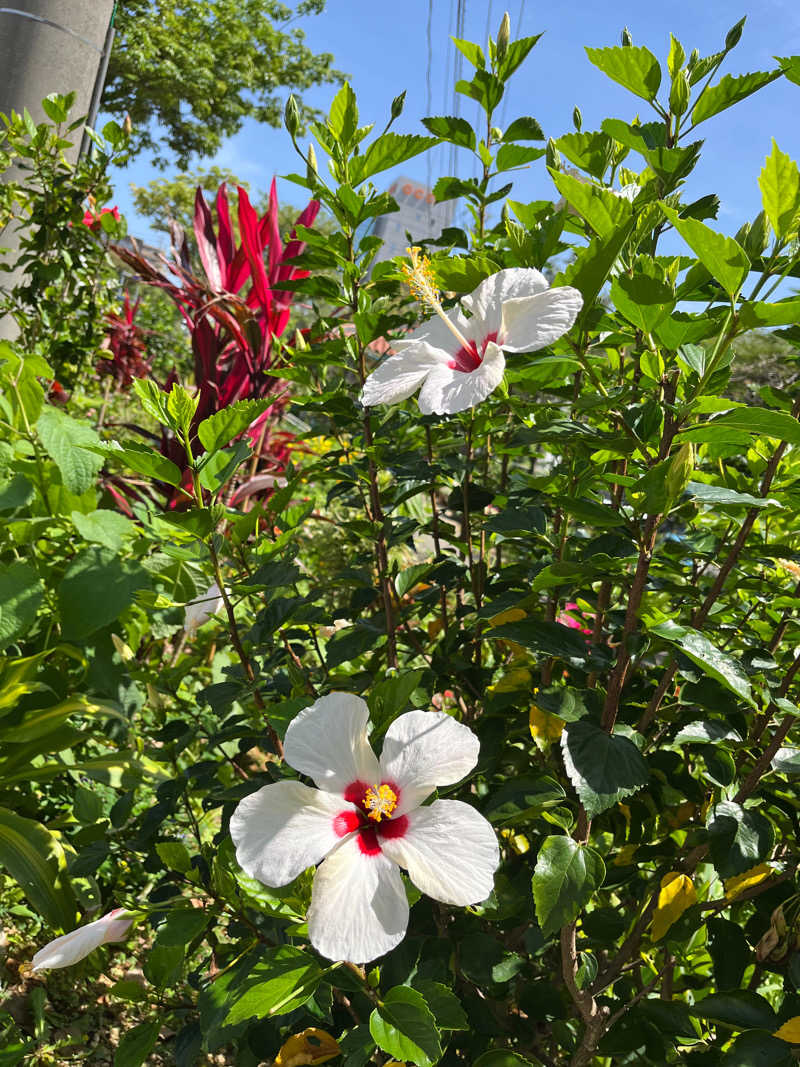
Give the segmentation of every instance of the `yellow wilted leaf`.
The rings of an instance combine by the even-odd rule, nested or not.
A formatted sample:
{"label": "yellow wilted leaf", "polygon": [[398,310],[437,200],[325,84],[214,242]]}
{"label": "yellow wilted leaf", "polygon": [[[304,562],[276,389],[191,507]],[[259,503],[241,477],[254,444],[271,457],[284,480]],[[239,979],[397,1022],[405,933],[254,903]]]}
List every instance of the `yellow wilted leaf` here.
{"label": "yellow wilted leaf", "polygon": [[800,1016],[794,1016],[785,1022],[773,1035],[788,1043],[795,1044],[800,1044]]}
{"label": "yellow wilted leaf", "polygon": [[769,864],[763,863],[753,867],[741,874],[730,878],[725,881],[725,898],[732,901],[747,889],[758,884],[770,876],[773,872]]}
{"label": "yellow wilted leaf", "polygon": [[651,937],[653,941],[661,940],[673,923],[678,920],[685,910],[697,901],[697,895],[691,880],[687,875],[676,872],[670,872],[662,878],[658,902],[652,921]]}
{"label": "yellow wilted leaf", "polygon": [[556,715],[544,711],[535,705],[531,705],[529,713],[529,724],[532,737],[536,740],[554,741],[560,738],[566,722]]}
{"label": "yellow wilted leaf", "polygon": [[339,1055],[341,1051],[337,1041],[325,1031],[315,1028],[308,1028],[299,1034],[290,1037],[281,1048],[274,1061],[274,1067],[299,1067],[310,1064],[314,1065],[323,1063]]}

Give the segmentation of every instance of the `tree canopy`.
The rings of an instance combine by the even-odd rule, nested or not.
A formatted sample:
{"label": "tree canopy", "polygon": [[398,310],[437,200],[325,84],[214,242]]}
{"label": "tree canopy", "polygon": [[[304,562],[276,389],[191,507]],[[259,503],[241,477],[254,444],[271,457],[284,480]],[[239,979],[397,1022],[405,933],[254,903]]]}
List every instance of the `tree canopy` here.
{"label": "tree canopy", "polygon": [[[236,133],[247,116],[276,127],[280,124],[283,104],[280,89],[291,89],[295,94],[317,84],[339,80],[340,74],[332,68],[333,56],[328,53],[314,54],[306,44],[302,28],[286,29],[297,16],[322,13],[325,0],[303,0],[292,7],[274,0],[121,0],[116,13],[116,33],[102,102],[103,110],[118,117],[128,113],[134,126],[133,150],[150,150],[159,166],[173,161],[185,169],[193,156],[211,156],[219,149],[223,138]],[[307,118],[313,113],[301,106],[301,111]]]}

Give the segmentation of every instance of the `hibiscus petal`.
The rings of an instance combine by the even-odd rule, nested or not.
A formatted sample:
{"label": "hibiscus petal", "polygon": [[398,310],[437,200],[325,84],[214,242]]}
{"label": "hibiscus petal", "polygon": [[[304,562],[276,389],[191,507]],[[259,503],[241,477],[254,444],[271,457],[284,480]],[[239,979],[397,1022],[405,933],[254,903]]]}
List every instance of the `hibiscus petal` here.
{"label": "hibiscus petal", "polygon": [[502,349],[491,341],[486,347],[481,364],[474,371],[466,372],[438,367],[427,376],[419,397],[420,411],[424,414],[452,414],[474,407],[487,398],[502,381],[505,365]]}
{"label": "hibiscus petal", "polygon": [[449,359],[448,353],[431,346],[426,340],[418,340],[398,354],[388,358],[366,379],[361,396],[361,403],[367,407],[383,404],[398,403],[406,399],[417,389],[431,369],[444,363]]}
{"label": "hibiscus petal", "polygon": [[103,944],[124,939],[133,920],[133,916],[127,918],[121,917],[127,914],[124,909],[116,909],[102,917],[51,941],[34,955],[32,962],[33,971],[69,966],[83,959],[96,948]]}
{"label": "hibiscus petal", "polygon": [[246,873],[269,886],[281,886],[289,883],[307,868],[319,862],[340,842],[341,836],[334,828],[334,820],[342,811],[355,809],[336,794],[324,792],[294,781],[284,781],[265,786],[243,798],[235,809],[230,822],[230,833],[235,844],[237,861]]}
{"label": "hibiscus petal", "polygon": [[425,894],[439,901],[461,906],[477,903],[487,898],[493,889],[493,876],[500,859],[495,833],[488,821],[470,805],[459,801],[439,800],[427,807],[419,808],[408,815],[408,826],[404,836],[386,839],[381,843],[384,853],[407,871],[412,882]]}
{"label": "hibiscus petal", "polygon": [[298,714],[287,729],[284,744],[284,755],[287,762],[298,771],[311,777],[322,790],[342,793],[352,782],[361,781],[370,784],[378,781],[379,765],[367,739],[366,732],[369,715],[368,707],[362,699],[350,693],[336,692],[322,697]]}
{"label": "hibiscus petal", "polygon": [[400,786],[399,802],[395,814],[399,815],[414,809],[438,786],[453,784],[467,775],[477,763],[480,745],[478,738],[470,729],[443,712],[430,712],[415,710],[402,715],[391,724],[385,736],[381,759],[381,779]]}
{"label": "hibiscus petal", "polygon": [[407,928],[409,909],[403,882],[397,865],[380,851],[368,854],[363,851],[358,834],[344,840],[327,858],[318,869],[314,879],[311,904],[308,914],[308,926],[311,943],[320,954],[331,960],[345,960],[355,963],[366,963],[390,951],[403,939]]}
{"label": "hibiscus petal", "polygon": [[499,337],[504,349],[512,352],[537,350],[556,341],[572,327],[583,304],[583,299],[579,291],[567,285],[549,290],[532,297],[509,300],[503,306],[503,321]]}
{"label": "hibiscus petal", "polygon": [[486,279],[467,297],[462,298],[462,302],[473,315],[469,322],[474,323],[472,337],[478,337],[477,321],[482,324],[482,340],[489,334],[500,330],[503,303],[512,299],[529,298],[547,290],[550,286],[542,273],[533,268],[510,268],[497,272]]}

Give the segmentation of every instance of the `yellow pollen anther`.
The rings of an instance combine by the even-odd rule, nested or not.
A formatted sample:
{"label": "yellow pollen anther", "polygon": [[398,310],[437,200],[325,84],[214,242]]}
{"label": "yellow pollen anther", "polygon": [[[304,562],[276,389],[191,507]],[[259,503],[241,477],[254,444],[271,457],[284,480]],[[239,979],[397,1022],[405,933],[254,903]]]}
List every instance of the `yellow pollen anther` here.
{"label": "yellow pollen anther", "polygon": [[380,784],[369,788],[366,793],[364,803],[368,809],[368,817],[378,822],[384,817],[389,817],[397,805],[397,796],[388,784]]}
{"label": "yellow pollen anther", "polygon": [[411,260],[411,265],[403,264],[401,269],[412,294],[419,302],[430,306],[441,319],[459,342],[460,346],[469,349],[471,345],[443,309],[440,300],[440,295],[433,272],[430,259],[422,253],[418,246],[406,248]]}

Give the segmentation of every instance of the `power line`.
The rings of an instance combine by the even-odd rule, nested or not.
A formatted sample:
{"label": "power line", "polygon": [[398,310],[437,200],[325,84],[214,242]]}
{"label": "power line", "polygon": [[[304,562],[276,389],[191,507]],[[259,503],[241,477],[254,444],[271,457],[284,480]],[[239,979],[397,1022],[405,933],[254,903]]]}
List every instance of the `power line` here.
{"label": "power line", "polygon": [[[428,0],[427,37],[427,59],[426,82],[426,112],[429,117],[432,112],[432,80],[433,49],[432,34],[433,0]],[[427,175],[427,188],[432,189],[432,168],[431,151],[426,153]],[[428,211],[429,228],[432,221],[432,217],[429,204]]]}

